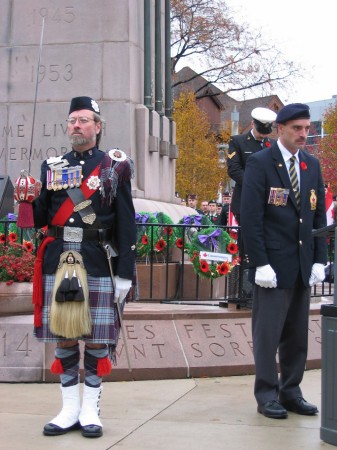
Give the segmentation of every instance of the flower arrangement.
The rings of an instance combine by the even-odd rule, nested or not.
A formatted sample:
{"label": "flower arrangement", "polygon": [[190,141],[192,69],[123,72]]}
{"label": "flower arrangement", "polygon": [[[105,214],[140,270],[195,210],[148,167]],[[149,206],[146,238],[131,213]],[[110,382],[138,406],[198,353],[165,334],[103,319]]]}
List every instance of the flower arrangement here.
{"label": "flower arrangement", "polygon": [[232,268],[240,262],[238,254],[239,250],[237,243],[227,232],[219,228],[212,227],[203,229],[194,236],[188,248],[188,252],[195,271],[199,276],[204,278],[213,279],[226,275],[231,272]]}
{"label": "flower arrangement", "polygon": [[15,222],[11,222],[8,224],[8,231],[6,236],[5,229],[5,224],[1,222],[0,233],[0,282],[4,282],[9,285],[15,282],[30,282],[33,280],[35,256],[33,253],[34,249],[34,245],[30,239],[24,240],[22,244],[19,243],[19,232]]}
{"label": "flower arrangement", "polygon": [[181,248],[185,247],[186,250],[189,246],[191,241],[195,235],[198,231],[201,225],[208,226],[212,226],[212,222],[210,220],[206,215],[193,214],[191,215],[186,215],[177,223],[181,225],[186,225],[186,227],[176,227],[176,238],[175,243],[176,247]]}
{"label": "flower arrangement", "polygon": [[35,256],[32,252],[33,250],[33,246],[31,242],[25,241],[21,244],[9,240],[8,244],[0,244],[0,282],[5,282],[9,285],[15,282],[32,282],[33,279]]}
{"label": "flower arrangement", "polygon": [[157,230],[157,226],[149,226],[149,224],[157,224],[158,222],[154,214],[146,212],[136,213],[135,219],[137,224],[142,225],[137,227],[137,256],[140,257],[149,255],[151,251],[152,242],[155,242],[158,233]]}
{"label": "flower arrangement", "polygon": [[160,253],[165,251],[166,247],[172,248],[176,239],[175,238],[175,234],[171,225],[174,224],[171,218],[166,214],[162,212],[159,212],[154,214],[156,218],[158,224],[157,233],[157,239],[155,243],[154,249],[156,253]]}

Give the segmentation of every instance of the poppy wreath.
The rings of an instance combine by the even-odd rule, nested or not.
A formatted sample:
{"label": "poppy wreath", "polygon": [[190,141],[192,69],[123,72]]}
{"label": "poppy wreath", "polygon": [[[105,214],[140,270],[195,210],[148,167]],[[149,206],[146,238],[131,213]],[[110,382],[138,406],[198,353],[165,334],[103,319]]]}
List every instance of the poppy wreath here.
{"label": "poppy wreath", "polygon": [[182,218],[177,224],[186,226],[182,226],[176,227],[176,238],[175,243],[176,247],[180,248],[184,248],[187,250],[193,238],[198,232],[201,225],[206,226],[212,226],[212,223],[209,218],[205,215],[191,214],[193,215],[187,215]]}
{"label": "poppy wreath", "polygon": [[[203,278],[211,279],[215,279],[229,274],[234,266],[239,264],[239,249],[235,240],[224,230],[213,226],[209,228],[203,229],[194,236],[188,248],[188,253],[196,274]],[[229,254],[232,258],[225,259],[221,261],[212,261],[204,259],[202,257],[203,252],[211,252],[223,254]]]}
{"label": "poppy wreath", "polygon": [[157,224],[158,222],[154,214],[146,212],[140,212],[135,215],[136,224],[138,224],[137,229],[137,256],[140,257],[149,255],[151,252],[151,244],[156,242],[157,237],[158,233],[157,226],[149,226],[149,224]]}
{"label": "poppy wreath", "polygon": [[170,217],[166,214],[162,212],[154,213],[154,214],[158,224],[157,231],[157,235],[155,236],[154,247],[154,252],[159,253],[165,252],[166,247],[172,248],[174,245],[176,238],[175,239],[176,234],[173,227],[174,223]]}

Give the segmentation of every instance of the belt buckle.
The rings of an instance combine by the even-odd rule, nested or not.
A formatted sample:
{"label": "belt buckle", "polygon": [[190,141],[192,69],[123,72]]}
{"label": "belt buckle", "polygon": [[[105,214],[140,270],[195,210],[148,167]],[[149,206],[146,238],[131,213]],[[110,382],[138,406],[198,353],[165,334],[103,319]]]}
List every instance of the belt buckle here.
{"label": "belt buckle", "polygon": [[82,242],[83,238],[83,228],[77,227],[70,227],[66,226],[64,227],[63,236],[63,240],[66,242],[73,242],[78,243]]}

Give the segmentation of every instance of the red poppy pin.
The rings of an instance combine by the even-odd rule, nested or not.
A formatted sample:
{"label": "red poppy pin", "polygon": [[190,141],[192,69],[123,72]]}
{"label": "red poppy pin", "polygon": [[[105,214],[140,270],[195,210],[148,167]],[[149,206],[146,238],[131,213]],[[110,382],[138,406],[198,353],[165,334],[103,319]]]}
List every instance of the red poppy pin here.
{"label": "red poppy pin", "polygon": [[303,160],[300,164],[301,169],[303,170],[307,170],[307,166],[305,162]]}
{"label": "red poppy pin", "polygon": [[267,140],[264,144],[265,147],[267,148],[271,147],[271,143],[268,141]]}

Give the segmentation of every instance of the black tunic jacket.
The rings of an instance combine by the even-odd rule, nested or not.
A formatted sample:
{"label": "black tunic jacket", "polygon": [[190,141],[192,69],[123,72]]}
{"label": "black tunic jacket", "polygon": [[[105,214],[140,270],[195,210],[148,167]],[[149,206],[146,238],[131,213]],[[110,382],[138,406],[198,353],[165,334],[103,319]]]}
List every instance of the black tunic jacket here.
{"label": "black tunic jacket", "polygon": [[[40,228],[46,226],[50,227],[54,225],[87,228],[112,228],[114,242],[119,254],[113,261],[115,275],[128,279],[132,279],[134,269],[136,236],[135,213],[131,193],[131,173],[130,159],[119,163],[118,171],[119,175],[116,193],[112,200],[103,199],[99,187],[90,198],[99,224],[95,223],[93,225],[85,224],[78,213],[74,212],[64,223],[55,223],[54,218],[61,205],[68,199],[67,189],[56,190],[47,190],[47,172],[49,167],[46,161],[42,162],[41,173],[42,190],[40,195],[33,204],[35,227]],[[98,240],[83,240],[81,244],[81,251],[86,269],[89,275],[100,277],[110,275],[109,268],[105,252]],[[63,156],[68,160],[70,166],[82,165],[82,183],[86,183],[94,169],[102,163],[105,153],[95,147],[83,153],[72,151]],[[55,273],[58,265],[60,255],[63,250],[63,239],[56,239],[47,246],[44,256],[43,265],[43,273],[50,274]],[[112,166],[117,163],[112,160]]]}

